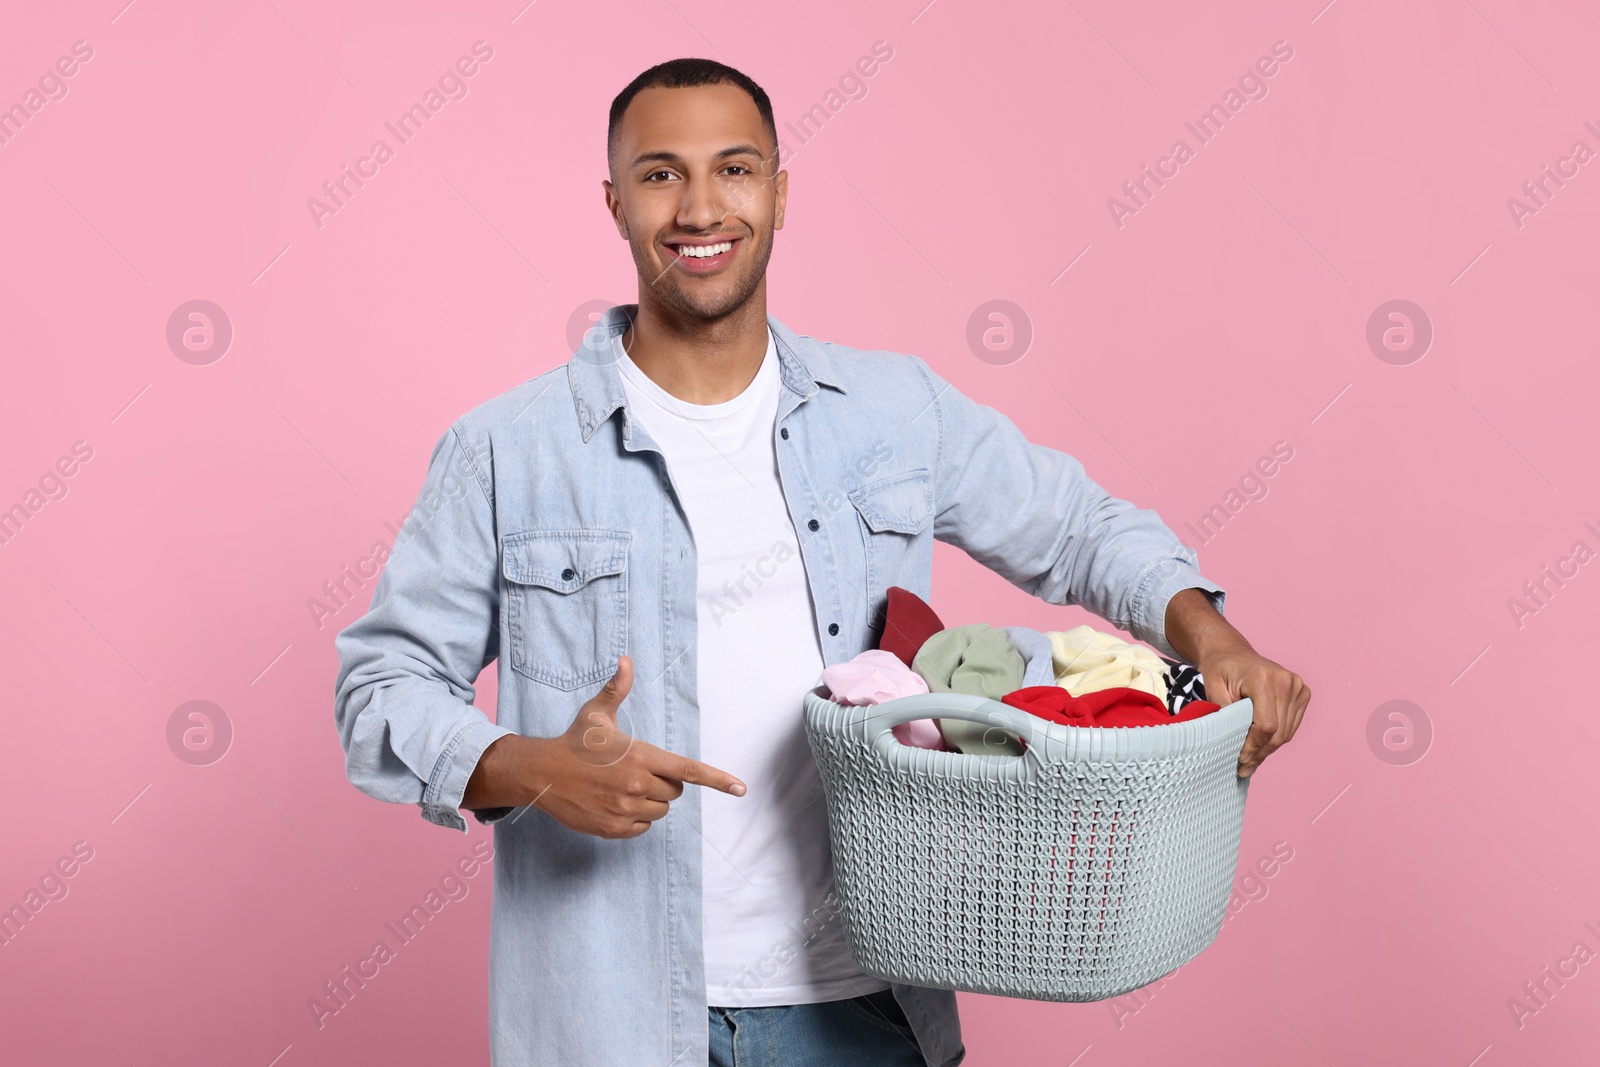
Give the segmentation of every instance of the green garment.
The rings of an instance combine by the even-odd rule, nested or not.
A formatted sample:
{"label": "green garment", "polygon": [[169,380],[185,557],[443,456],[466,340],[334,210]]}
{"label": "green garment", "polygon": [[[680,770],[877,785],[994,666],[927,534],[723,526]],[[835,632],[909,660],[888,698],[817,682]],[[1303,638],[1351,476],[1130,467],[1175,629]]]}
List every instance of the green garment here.
{"label": "green garment", "polygon": [[[913,659],[912,667],[927,683],[931,693],[952,692],[974,694],[997,700],[1022,686],[1026,665],[1025,660],[1006,631],[982,622],[941,630],[927,639]],[[961,719],[938,719],[938,724],[947,742],[959,751],[972,754],[1017,755],[1023,751],[1020,740],[1003,729]]]}

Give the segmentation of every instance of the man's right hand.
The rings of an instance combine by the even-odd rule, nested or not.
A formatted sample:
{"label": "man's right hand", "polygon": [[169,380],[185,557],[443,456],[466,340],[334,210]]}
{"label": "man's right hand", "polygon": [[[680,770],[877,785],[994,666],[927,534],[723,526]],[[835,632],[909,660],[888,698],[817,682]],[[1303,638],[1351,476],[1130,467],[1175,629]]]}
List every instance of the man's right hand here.
{"label": "man's right hand", "polygon": [[462,807],[470,810],[531,805],[541,808],[571,830],[609,839],[637,837],[668,812],[669,802],[681,796],[685,782],[706,786],[741,797],[746,785],[727,772],[667,751],[622,732],[616,725],[617,710],[631,689],[632,667],[630,657],[619,657],[618,670],[597,695],[585,703],[565,733],[553,739],[506,735],[485,748],[464,792]]}

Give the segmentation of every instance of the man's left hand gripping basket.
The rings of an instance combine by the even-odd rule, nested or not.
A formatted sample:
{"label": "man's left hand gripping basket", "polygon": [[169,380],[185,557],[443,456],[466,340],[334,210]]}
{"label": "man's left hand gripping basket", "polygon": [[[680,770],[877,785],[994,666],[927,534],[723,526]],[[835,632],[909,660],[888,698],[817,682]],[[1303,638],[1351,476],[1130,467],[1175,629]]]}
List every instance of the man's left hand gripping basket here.
{"label": "man's left hand gripping basket", "polygon": [[[1104,1000],[1147,984],[1193,958],[1215,939],[1224,917],[1237,861],[1248,784],[1234,770],[1253,712],[1248,698],[1192,721],[1133,728],[1067,727],[984,697],[946,693],[907,697],[868,707],[839,706],[822,686],[804,696],[806,730],[824,785],[843,926],[857,966],[866,973],[907,984],[1048,1001]],[[973,755],[904,747],[890,733],[892,725],[928,717],[967,719],[1005,729],[1027,742],[1021,756]]]}

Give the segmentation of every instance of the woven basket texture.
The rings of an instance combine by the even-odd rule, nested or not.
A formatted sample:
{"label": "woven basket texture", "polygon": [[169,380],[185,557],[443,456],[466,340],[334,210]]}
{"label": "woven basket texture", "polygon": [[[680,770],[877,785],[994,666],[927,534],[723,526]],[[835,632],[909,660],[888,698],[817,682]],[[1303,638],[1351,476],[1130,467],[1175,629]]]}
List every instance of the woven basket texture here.
{"label": "woven basket texture", "polygon": [[[1190,722],[1131,728],[1068,728],[984,697],[945,693],[903,698],[870,707],[839,706],[821,686],[805,696],[805,726],[824,787],[843,927],[857,965],[865,973],[908,984],[1046,1001],[1096,1001],[1134,990],[1184,964],[1213,942],[1222,925],[1236,867],[1249,780],[1236,778],[1236,760],[1253,715],[1248,698]],[[965,718],[1004,728],[1027,742],[1021,756],[970,755],[904,747],[889,732],[893,724],[931,716]]]}

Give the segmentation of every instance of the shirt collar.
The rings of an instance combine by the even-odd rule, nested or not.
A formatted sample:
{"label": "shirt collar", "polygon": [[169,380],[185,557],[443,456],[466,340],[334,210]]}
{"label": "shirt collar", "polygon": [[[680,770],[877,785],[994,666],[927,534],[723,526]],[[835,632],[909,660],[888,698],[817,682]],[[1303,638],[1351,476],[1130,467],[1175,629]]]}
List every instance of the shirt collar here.
{"label": "shirt collar", "polygon": [[[627,409],[626,398],[619,370],[615,364],[613,341],[627,329],[637,311],[637,303],[611,306],[590,329],[567,363],[569,382],[583,439],[587,443],[599,426],[619,408]],[[813,396],[822,384],[846,393],[823,346],[812,338],[797,335],[769,313],[767,319],[777,350],[780,378],[784,385],[803,399]],[[630,436],[631,422],[625,418],[624,439]]]}

